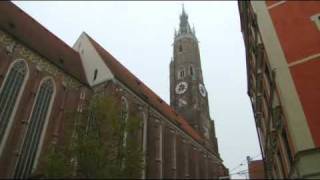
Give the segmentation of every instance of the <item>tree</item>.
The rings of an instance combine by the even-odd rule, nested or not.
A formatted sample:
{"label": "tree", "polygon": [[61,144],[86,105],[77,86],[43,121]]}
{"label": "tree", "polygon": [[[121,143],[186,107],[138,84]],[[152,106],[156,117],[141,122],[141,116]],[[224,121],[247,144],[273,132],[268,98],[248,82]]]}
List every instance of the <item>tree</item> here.
{"label": "tree", "polygon": [[[131,114],[126,121],[121,120],[123,115],[120,102],[114,96],[107,96],[97,95],[91,99],[88,106],[81,113],[77,112],[73,112],[68,115],[67,121],[73,121],[75,125],[74,135],[69,147],[65,147],[58,151],[51,151],[49,154],[45,173],[46,177],[66,177],[71,176],[70,170],[73,169],[68,167],[74,159],[73,164],[76,168],[76,176],[87,178],[140,178],[143,167],[143,152],[137,134],[142,121],[138,117],[136,114]],[[51,161],[55,159],[58,161]],[[71,154],[72,158],[69,155]]]}

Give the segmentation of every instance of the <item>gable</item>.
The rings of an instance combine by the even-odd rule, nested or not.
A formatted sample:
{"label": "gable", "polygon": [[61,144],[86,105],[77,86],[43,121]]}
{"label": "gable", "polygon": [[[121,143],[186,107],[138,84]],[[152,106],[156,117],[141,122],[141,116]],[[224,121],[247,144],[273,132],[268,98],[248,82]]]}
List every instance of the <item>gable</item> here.
{"label": "gable", "polygon": [[90,86],[94,86],[101,83],[113,78],[113,74],[103,61],[103,60],[97,52],[89,40],[87,35],[83,32],[73,46],[73,49],[79,53],[80,57],[85,73],[86,79]]}

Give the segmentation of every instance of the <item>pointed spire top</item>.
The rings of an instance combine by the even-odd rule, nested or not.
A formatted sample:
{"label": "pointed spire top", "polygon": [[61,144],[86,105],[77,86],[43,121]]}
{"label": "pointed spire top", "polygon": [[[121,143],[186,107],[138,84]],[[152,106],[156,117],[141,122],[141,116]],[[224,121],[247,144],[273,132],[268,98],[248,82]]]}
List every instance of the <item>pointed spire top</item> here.
{"label": "pointed spire top", "polygon": [[182,12],[181,17],[182,17],[186,19],[188,19],[188,16],[185,11],[184,3],[182,3]]}
{"label": "pointed spire top", "polygon": [[180,22],[179,29],[177,33],[176,32],[174,33],[178,35],[174,36],[177,38],[181,35],[189,34],[190,35],[195,37],[196,38],[194,35],[195,34],[194,31],[195,33],[194,27],[192,30],[191,28],[188,21],[188,16],[185,10],[184,3],[180,4],[182,5],[182,13],[180,15]]}
{"label": "pointed spire top", "polygon": [[182,3],[182,14],[185,14],[184,3]]}

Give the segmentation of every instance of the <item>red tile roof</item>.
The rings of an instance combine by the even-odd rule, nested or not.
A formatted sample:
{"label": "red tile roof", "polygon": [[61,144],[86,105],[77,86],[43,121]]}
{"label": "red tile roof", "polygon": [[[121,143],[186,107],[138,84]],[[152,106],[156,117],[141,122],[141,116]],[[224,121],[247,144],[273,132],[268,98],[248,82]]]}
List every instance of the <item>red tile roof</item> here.
{"label": "red tile roof", "polygon": [[46,58],[54,64],[61,68],[64,72],[68,73],[72,76],[81,81],[88,84],[85,76],[83,67],[81,63],[80,56],[77,52],[61,40],[35,20],[30,16],[24,12],[18,7],[11,2],[6,1],[2,1],[0,4],[0,29],[5,31],[21,41],[22,43],[38,53],[42,56]]}
{"label": "red tile roof", "polygon": [[178,115],[176,111],[157,95],[141,81],[127,69],[100,45],[88,35],[87,35],[95,48],[99,54],[118,80],[123,83],[140,96],[148,102],[163,115],[176,124],[183,130],[193,138],[200,143],[204,141],[201,136],[193,129],[181,115]]}

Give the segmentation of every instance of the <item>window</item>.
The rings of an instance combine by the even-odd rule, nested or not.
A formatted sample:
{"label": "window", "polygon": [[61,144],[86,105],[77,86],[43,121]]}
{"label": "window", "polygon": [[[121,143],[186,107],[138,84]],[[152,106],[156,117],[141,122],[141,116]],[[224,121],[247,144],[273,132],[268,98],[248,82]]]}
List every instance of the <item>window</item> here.
{"label": "window", "polygon": [[86,135],[88,135],[90,133],[97,137],[99,137],[100,132],[99,131],[97,123],[96,116],[94,112],[90,111],[88,114],[87,122],[86,127]]}
{"label": "window", "polygon": [[182,45],[179,45],[179,52],[182,52]]}
{"label": "window", "polygon": [[123,145],[125,148],[127,141],[127,133],[126,128],[128,117],[128,103],[127,99],[123,96],[121,99],[121,119],[122,127],[124,130],[124,132],[122,140]]}
{"label": "window", "polygon": [[180,70],[178,72],[178,79],[181,79],[185,77],[185,73],[184,68],[180,68]]}
{"label": "window", "polygon": [[173,150],[172,149],[173,153],[173,157],[172,162],[173,160],[172,167],[174,169],[176,169],[177,163],[176,165],[177,161],[176,163],[177,160],[176,155],[177,151],[176,150],[176,145],[177,141],[176,143],[177,139],[176,134],[173,130],[172,132],[173,138],[172,142],[172,146]]}
{"label": "window", "polygon": [[184,71],[183,69],[180,73],[180,75],[183,79],[184,75]]}
{"label": "window", "polygon": [[80,99],[83,100],[85,99],[85,94],[86,96],[85,91],[86,90],[82,90],[80,93]]}
{"label": "window", "polygon": [[28,123],[28,128],[26,134],[24,138],[23,143],[17,163],[15,170],[14,177],[17,178],[25,178],[29,177],[32,172],[34,166],[36,161],[41,144],[41,138],[43,135],[47,122],[51,104],[52,104],[54,93],[54,83],[52,79],[46,79],[41,82],[36,97]]}
{"label": "window", "polygon": [[94,72],[94,76],[93,80],[95,81],[97,77],[98,73],[98,70],[96,68]]}
{"label": "window", "polygon": [[192,77],[194,73],[193,68],[194,67],[190,66],[190,74]]}
{"label": "window", "polygon": [[26,63],[22,60],[18,60],[12,64],[11,68],[9,68],[7,75],[0,90],[0,143],[1,147],[4,142],[6,138],[5,137],[7,133],[6,132],[10,127],[10,120],[14,113],[14,110],[19,100],[19,95],[22,92],[25,81],[27,78],[28,72]]}

